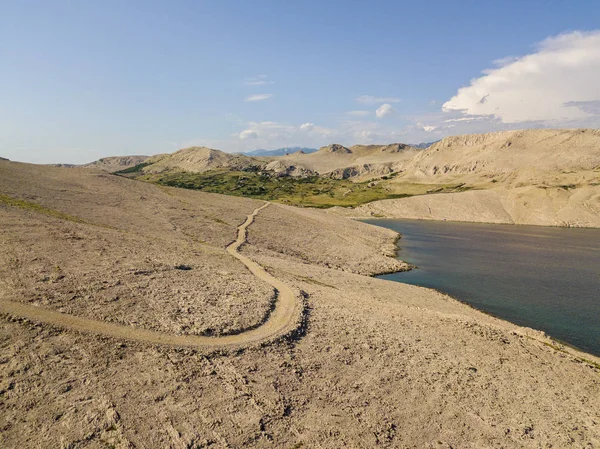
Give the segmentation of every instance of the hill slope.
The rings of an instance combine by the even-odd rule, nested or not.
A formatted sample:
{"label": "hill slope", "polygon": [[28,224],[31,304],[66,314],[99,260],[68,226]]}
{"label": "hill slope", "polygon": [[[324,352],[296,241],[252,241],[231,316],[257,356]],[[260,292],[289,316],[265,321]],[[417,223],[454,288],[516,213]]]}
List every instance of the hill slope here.
{"label": "hill slope", "polygon": [[131,168],[146,161],[150,156],[136,155],[131,156],[124,156],[106,157],[90,163],[82,165],[81,167],[98,169],[112,173],[121,170]]}
{"label": "hill slope", "polygon": [[241,170],[264,167],[266,161],[242,155],[227,153],[217,150],[204,147],[189,147],[178,151],[172,154],[162,155],[149,159],[147,162],[152,164],[142,169],[146,173],[158,173],[172,171],[185,171],[193,173],[199,173],[211,170],[224,168],[232,170]]}
{"label": "hill slope", "polygon": [[600,227],[600,130],[575,129],[571,130],[529,130],[449,137],[437,142],[406,164],[405,171],[391,181],[390,185],[400,186],[412,183],[426,185],[457,185],[464,189],[486,190],[485,193],[468,192],[418,196],[411,198],[380,201],[361,206],[356,213],[381,215],[386,217],[495,222],[559,226]]}
{"label": "hill slope", "polygon": [[320,148],[317,152],[309,154],[293,154],[280,158],[284,161],[305,167],[322,175],[342,179],[378,176],[401,170],[406,163],[414,158],[421,150],[402,144],[376,145],[357,145],[347,148],[337,143]]}
{"label": "hill slope", "polygon": [[466,181],[498,177],[500,182],[527,181],[534,183],[544,181],[543,176],[564,174],[569,171],[584,172],[600,168],[600,130],[583,129],[565,130],[537,130],[509,131],[493,133],[456,136],[444,138],[416,156],[406,167],[405,179],[426,180],[442,180],[460,177]]}

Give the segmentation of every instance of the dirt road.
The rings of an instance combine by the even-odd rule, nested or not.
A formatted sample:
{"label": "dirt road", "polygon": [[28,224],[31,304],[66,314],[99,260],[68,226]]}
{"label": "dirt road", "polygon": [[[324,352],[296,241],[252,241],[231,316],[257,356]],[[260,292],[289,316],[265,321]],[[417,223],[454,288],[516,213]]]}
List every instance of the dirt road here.
{"label": "dirt road", "polygon": [[174,335],[70,315],[18,302],[0,299],[0,312],[29,319],[80,332],[99,334],[115,338],[133,340],[155,344],[213,348],[237,346],[260,342],[285,333],[294,325],[299,305],[292,290],[285,284],[265,271],[261,266],[249,258],[240,254],[238,250],[246,241],[248,228],[253,222],[257,214],[270,204],[266,203],[251,213],[244,223],[238,227],[238,235],[236,240],[227,247],[227,252],[240,261],[258,278],[274,287],[277,292],[277,299],[274,309],[269,316],[266,322],[254,329],[239,334],[216,337],[209,337],[190,335]]}

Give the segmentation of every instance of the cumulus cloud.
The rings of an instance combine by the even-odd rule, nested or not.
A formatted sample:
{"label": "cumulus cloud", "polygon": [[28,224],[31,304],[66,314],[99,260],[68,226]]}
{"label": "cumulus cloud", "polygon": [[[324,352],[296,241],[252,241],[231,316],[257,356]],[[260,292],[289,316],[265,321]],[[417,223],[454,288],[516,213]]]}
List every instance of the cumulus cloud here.
{"label": "cumulus cloud", "polygon": [[437,128],[436,126],[430,125],[421,125],[421,127],[424,131],[429,132],[435,131]]}
{"label": "cumulus cloud", "polygon": [[245,85],[254,86],[266,85],[270,84],[274,84],[274,81],[271,81],[267,79],[267,75],[256,75],[258,76],[246,78],[244,82]]}
{"label": "cumulus cloud", "polygon": [[352,111],[349,111],[345,113],[348,115],[358,117],[362,117],[366,116],[370,114],[370,111],[362,110],[356,110]]}
{"label": "cumulus cloud", "polygon": [[397,103],[401,101],[401,99],[396,97],[380,97],[368,95],[365,95],[355,98],[358,103],[370,105],[374,104],[385,103]]}
{"label": "cumulus cloud", "polygon": [[495,62],[498,67],[486,70],[483,76],[472,80],[469,86],[459,89],[455,96],[443,104],[443,111],[457,111],[469,116],[485,116],[505,124],[514,124],[528,122],[548,126],[573,125],[591,123],[590,118],[600,119],[599,107],[600,101],[600,31],[592,32],[573,32],[546,39],[538,45],[535,52],[518,58],[510,57]]}
{"label": "cumulus cloud", "polygon": [[391,115],[393,115],[396,111],[390,104],[386,103],[382,105],[376,110],[376,117],[378,118],[382,118]]}
{"label": "cumulus cloud", "polygon": [[246,97],[244,101],[249,102],[251,102],[262,101],[270,98],[274,95],[272,94],[255,94],[257,95],[253,95]]}
{"label": "cumulus cloud", "polygon": [[239,139],[243,140],[252,139],[257,139],[258,137],[257,133],[253,130],[251,129],[247,129],[239,133]]}
{"label": "cumulus cloud", "polygon": [[312,123],[311,123],[308,122],[301,125],[300,126],[300,130],[304,130],[308,131],[313,129],[315,125]]}

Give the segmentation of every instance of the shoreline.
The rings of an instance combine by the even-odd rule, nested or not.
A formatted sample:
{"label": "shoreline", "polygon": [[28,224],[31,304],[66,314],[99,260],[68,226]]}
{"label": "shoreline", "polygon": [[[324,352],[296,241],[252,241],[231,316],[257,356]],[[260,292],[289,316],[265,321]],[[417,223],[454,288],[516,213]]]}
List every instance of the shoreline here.
{"label": "shoreline", "polygon": [[[408,269],[383,273],[373,274],[374,278],[403,284],[434,291],[450,298],[474,310],[496,319],[524,328],[533,330],[541,333],[550,341],[556,350],[567,353],[574,352],[576,356],[588,356],[596,359],[593,363],[600,369],[600,353],[596,354],[587,351],[573,344],[555,337],[546,331],[533,327],[520,324],[493,313],[477,307],[466,300],[464,300],[451,293],[438,288],[414,284],[400,280],[382,279],[382,277],[390,274],[403,273],[419,269],[419,267],[408,261],[400,259],[399,252],[402,250],[399,243],[403,237],[402,233],[395,231],[398,235],[393,244],[396,246],[395,259],[408,265]],[[372,220],[403,220],[420,221],[425,220],[430,221],[445,222],[447,221],[423,219],[381,218],[379,217]],[[515,224],[503,223],[495,223],[467,222],[470,224],[477,224],[509,225],[514,226]],[[366,219],[358,219],[357,221],[378,226],[372,223],[364,221]],[[518,226],[539,227],[541,225],[526,225],[516,224]],[[458,221],[448,221],[450,223],[467,223]],[[557,228],[553,226],[541,226],[546,227]],[[391,229],[384,226],[379,226],[387,229]],[[597,228],[588,228],[592,230]]]}
{"label": "shoreline", "polygon": [[504,226],[522,226],[539,228],[542,227],[568,229],[600,229],[600,226],[580,226],[560,225],[544,224],[522,223],[518,223],[483,221],[460,220],[452,219],[419,218],[374,215],[370,216],[366,214],[361,216],[355,215],[347,215],[339,214],[353,220],[363,222],[366,220],[404,220],[421,221],[445,223],[485,224]]}

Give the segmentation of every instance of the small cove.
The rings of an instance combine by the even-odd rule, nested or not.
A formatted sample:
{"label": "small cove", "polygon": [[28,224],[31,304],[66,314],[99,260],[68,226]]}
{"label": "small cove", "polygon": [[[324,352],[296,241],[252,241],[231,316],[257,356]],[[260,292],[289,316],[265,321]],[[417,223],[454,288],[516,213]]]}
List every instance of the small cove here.
{"label": "small cove", "polygon": [[479,309],[516,324],[542,330],[554,338],[565,342],[587,352],[600,356],[600,229],[561,228],[530,226],[387,219],[365,220],[365,222],[395,230],[400,233],[398,258],[415,265],[420,268],[407,272],[388,274],[380,278],[437,289]]}

